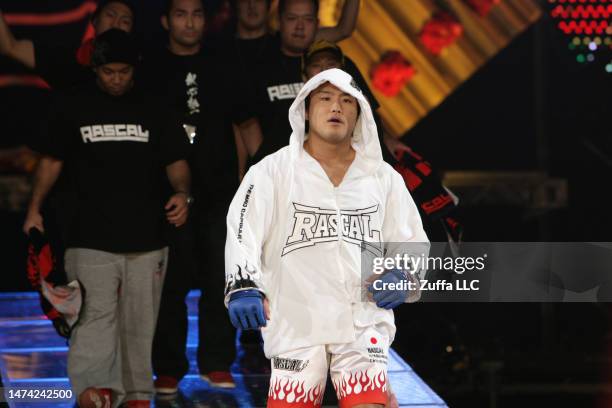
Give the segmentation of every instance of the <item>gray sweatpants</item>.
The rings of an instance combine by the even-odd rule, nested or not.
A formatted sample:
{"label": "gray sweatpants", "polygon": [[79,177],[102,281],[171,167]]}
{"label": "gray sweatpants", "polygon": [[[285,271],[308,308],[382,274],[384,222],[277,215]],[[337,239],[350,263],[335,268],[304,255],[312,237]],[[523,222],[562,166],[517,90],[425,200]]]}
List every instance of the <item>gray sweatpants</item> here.
{"label": "gray sweatpants", "polygon": [[149,252],[125,254],[119,254],[80,248],[69,248],[65,254],[65,268],[69,280],[78,279],[85,291],[85,295],[80,318],[71,335],[68,359],[68,374],[76,397],[88,387],[109,388],[113,390],[113,408],[125,400],[149,400],[153,398],[153,385],[151,359],[152,344],[167,261],[167,248]]}

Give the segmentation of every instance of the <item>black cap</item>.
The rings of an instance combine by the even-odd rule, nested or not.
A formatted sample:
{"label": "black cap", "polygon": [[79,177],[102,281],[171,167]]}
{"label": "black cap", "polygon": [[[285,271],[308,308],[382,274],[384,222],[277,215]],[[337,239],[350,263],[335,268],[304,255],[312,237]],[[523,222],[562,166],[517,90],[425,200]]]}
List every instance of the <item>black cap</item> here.
{"label": "black cap", "polygon": [[344,59],[344,55],[341,49],[337,44],[330,42],[326,40],[318,40],[313,42],[309,48],[303,53],[302,58],[302,71],[305,71],[306,67],[310,64],[313,56],[321,52],[329,52],[336,56],[342,68],[345,63]]}
{"label": "black cap", "polygon": [[138,48],[131,34],[119,29],[109,29],[95,38],[94,43],[94,49],[91,58],[91,66],[96,67],[111,63],[126,63],[135,66],[139,61],[139,53]]}
{"label": "black cap", "polygon": [[99,14],[109,3],[113,3],[114,2],[123,4],[129,8],[131,10],[133,19],[135,16],[135,7],[133,2],[129,0],[99,0],[97,7],[92,16],[92,20],[94,20]]}

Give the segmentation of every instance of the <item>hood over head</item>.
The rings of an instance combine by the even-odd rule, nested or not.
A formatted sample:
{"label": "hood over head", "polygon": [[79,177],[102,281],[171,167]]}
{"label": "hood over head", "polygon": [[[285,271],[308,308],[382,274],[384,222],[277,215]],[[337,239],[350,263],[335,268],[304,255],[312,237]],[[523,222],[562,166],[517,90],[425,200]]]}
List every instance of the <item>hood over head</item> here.
{"label": "hood over head", "polygon": [[365,96],[349,74],[339,69],[334,68],[321,72],[310,79],[302,88],[289,110],[289,119],[292,129],[292,134],[290,140],[290,149],[295,158],[300,157],[304,152],[303,145],[306,138],[305,132],[306,112],[305,101],[308,95],[320,86],[328,82],[335,86],[344,92],[356,98],[361,108],[354,131],[352,139],[352,146],[360,158],[364,159],[370,170],[375,170],[382,162],[382,153],[377,130],[370,105]]}

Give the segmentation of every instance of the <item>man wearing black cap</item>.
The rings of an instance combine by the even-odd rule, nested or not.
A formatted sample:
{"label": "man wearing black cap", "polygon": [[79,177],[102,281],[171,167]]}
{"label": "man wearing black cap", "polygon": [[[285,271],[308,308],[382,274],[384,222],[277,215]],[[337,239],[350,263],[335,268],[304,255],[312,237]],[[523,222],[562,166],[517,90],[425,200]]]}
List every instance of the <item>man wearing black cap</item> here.
{"label": "man wearing black cap", "polygon": [[[280,40],[276,47],[270,47],[266,57],[254,66],[254,78],[253,110],[259,120],[265,137],[253,160],[255,162],[288,144],[287,135],[292,132],[287,117],[287,111],[303,84],[303,56],[315,43],[332,45],[339,54],[341,49],[324,39],[320,38],[318,16],[319,0],[279,0]],[[355,63],[350,58],[343,56],[343,69],[351,75],[370,101],[378,125],[380,139],[385,142],[387,149],[383,149],[384,160],[390,162],[394,160],[392,153],[398,150],[406,150],[405,146],[392,137],[383,137],[382,131],[383,127],[377,112],[379,105]]]}
{"label": "man wearing black cap", "polygon": [[[350,60],[346,58],[342,50],[337,44],[323,40],[317,40],[308,47],[302,56],[302,71],[303,75],[306,80],[325,70],[334,68],[347,69],[347,63],[350,70],[358,70]],[[383,160],[393,165],[397,162],[396,156],[400,152],[407,152],[411,150],[408,147],[396,138],[389,135],[384,129],[383,123],[381,118],[377,111],[379,105],[371,91],[365,83],[361,75],[357,75],[363,86],[363,91],[373,107],[373,114],[377,125],[379,140],[382,146]]]}
{"label": "man wearing black cap", "polygon": [[[41,41],[35,41],[27,39],[15,39],[0,11],[0,53],[16,60],[28,67],[33,69],[54,88],[70,85],[87,78],[88,71],[80,69],[84,66],[89,66],[91,54],[93,47],[93,40],[85,42],[77,49],[56,44],[52,45]],[[134,6],[130,0],[101,0],[96,10],[92,16],[92,24],[97,36],[112,28],[118,29],[127,32],[131,32],[134,20]]]}
{"label": "man wearing black cap", "polygon": [[[26,234],[32,227],[44,230],[40,209],[42,202],[64,167],[76,190],[68,233],[65,261],[68,278],[79,280],[86,293],[79,322],[71,334],[68,361],[68,373],[80,407],[96,406],[96,401],[112,401],[113,408],[125,401],[128,407],[148,407],[153,394],[151,351],[159,300],[165,272],[167,251],[162,232],[164,223],[168,222],[177,227],[183,225],[187,217],[190,194],[190,174],[185,158],[185,144],[179,121],[172,121],[167,112],[133,89],[134,68],[138,61],[138,53],[130,36],[122,30],[111,29],[97,37],[91,59],[96,79],[75,89],[61,92],[50,113],[46,143],[40,150],[44,155],[35,176],[33,191],[24,226]],[[162,170],[166,173],[174,192],[164,206],[161,195]]]}

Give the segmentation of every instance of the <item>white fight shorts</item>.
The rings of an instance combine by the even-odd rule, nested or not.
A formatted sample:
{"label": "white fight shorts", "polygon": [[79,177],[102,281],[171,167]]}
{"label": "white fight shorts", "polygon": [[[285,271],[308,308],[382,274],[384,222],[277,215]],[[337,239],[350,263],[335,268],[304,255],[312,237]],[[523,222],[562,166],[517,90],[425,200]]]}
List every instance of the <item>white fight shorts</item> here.
{"label": "white fight shorts", "polygon": [[293,350],[271,358],[272,368],[267,406],[271,408],[279,408],[288,407],[293,408],[320,407],[325,389],[327,377],[329,371],[337,396],[340,408],[348,408],[362,404],[386,404],[388,391],[387,366],[389,339],[385,325],[356,328],[356,339],[353,343],[319,345]]}

